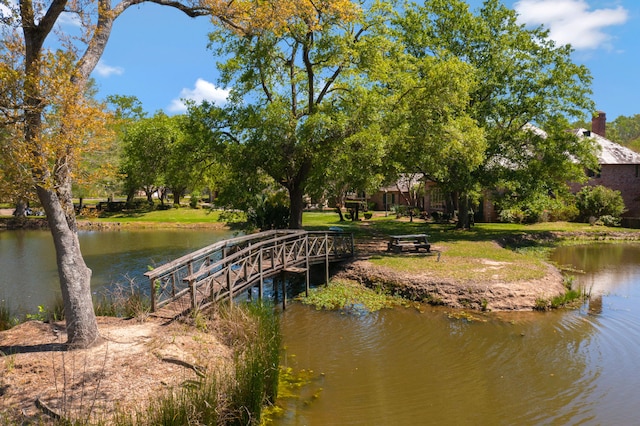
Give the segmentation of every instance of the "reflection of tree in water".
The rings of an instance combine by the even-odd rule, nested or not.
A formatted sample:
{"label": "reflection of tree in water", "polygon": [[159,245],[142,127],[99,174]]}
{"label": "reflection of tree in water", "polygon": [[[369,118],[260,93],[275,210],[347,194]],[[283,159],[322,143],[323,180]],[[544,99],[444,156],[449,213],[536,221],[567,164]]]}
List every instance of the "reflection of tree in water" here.
{"label": "reflection of tree in water", "polygon": [[551,258],[555,262],[560,265],[570,265],[580,270],[587,272],[596,272],[620,266],[635,266],[639,264],[638,259],[640,259],[640,244],[607,244],[601,243],[575,246],[561,247],[555,250]]}
{"label": "reflection of tree in water", "polygon": [[575,275],[574,289],[580,288],[589,296],[588,309],[589,314],[601,314],[603,309],[603,296],[619,293],[625,291],[629,284],[639,280],[640,272],[640,244],[609,244],[602,243],[558,248],[551,256],[551,260],[562,266],[568,266],[584,273]]}
{"label": "reflection of tree in water", "polygon": [[594,294],[589,298],[588,305],[588,310],[589,314],[597,315],[602,313],[602,294]]}

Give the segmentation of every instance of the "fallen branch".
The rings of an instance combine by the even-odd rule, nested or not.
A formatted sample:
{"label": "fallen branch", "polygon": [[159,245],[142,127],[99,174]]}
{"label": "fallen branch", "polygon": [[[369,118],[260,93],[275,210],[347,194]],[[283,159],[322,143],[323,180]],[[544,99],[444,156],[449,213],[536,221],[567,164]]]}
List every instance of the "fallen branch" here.
{"label": "fallen branch", "polygon": [[51,408],[43,401],[38,397],[35,402],[36,407],[40,409],[44,413],[52,418],[56,420],[61,420],[62,424],[71,424],[68,420],[63,418],[60,414],[56,412]]}
{"label": "fallen branch", "polygon": [[186,361],[174,358],[164,357],[161,361],[171,363],[178,365],[191,369],[195,372],[198,377],[204,378],[205,376],[204,371],[207,370],[203,367],[190,363]]}

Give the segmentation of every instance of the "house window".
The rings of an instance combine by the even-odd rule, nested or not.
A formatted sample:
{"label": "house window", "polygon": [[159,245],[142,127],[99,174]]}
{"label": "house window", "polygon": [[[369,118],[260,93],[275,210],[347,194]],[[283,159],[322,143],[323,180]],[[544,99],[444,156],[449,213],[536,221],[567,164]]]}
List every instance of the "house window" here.
{"label": "house window", "polygon": [[435,187],[430,190],[430,208],[433,210],[443,210],[445,207],[445,199],[443,191],[439,187]]}
{"label": "house window", "polygon": [[600,178],[601,176],[600,170],[596,172],[596,171],[589,169],[587,169],[587,176],[590,178]]}

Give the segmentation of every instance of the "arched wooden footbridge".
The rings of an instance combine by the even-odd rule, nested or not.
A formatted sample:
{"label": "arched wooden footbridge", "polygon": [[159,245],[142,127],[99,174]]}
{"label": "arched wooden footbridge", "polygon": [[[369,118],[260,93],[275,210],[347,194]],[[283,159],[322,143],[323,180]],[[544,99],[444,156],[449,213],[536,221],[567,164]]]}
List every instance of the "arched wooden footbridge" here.
{"label": "arched wooden footbridge", "polygon": [[223,299],[231,300],[241,292],[256,286],[262,299],[265,279],[284,273],[305,273],[307,292],[309,287],[309,266],[324,263],[326,283],[329,279],[329,264],[353,256],[354,252],[353,234],[335,231],[276,230],[248,235],[218,242],[175,260],[145,273],[150,280],[151,300],[151,310],[158,316],[173,317],[193,309],[202,309]]}

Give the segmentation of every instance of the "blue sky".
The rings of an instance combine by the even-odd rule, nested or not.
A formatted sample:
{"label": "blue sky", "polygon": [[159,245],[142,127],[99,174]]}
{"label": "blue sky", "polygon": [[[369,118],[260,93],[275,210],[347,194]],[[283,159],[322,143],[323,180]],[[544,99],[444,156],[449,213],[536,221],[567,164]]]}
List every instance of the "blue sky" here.
{"label": "blue sky", "polygon": [[[224,91],[216,88],[216,59],[207,47],[207,34],[212,27],[207,18],[189,18],[176,10],[151,4],[144,4],[127,10],[116,22],[107,48],[99,66],[92,74],[98,84],[100,97],[111,94],[132,95],[138,97],[149,114],[162,109],[169,114],[183,112],[182,98],[221,101],[225,96]],[[593,96],[597,109],[607,112],[607,119],[611,121],[620,115],[640,114],[640,90],[638,67],[640,59],[640,0],[504,0],[505,5],[516,9],[520,14],[522,22],[532,25],[544,25],[550,29],[552,38],[561,43],[570,43],[575,47],[574,61],[586,65],[593,74]],[[481,0],[470,0],[473,9],[481,4]]]}

